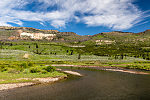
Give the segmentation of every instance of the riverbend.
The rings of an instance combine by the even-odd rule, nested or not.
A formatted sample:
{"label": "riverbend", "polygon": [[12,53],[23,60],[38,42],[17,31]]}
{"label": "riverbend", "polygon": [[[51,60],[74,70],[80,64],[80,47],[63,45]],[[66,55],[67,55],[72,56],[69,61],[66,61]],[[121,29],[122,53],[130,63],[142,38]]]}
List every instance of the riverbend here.
{"label": "riverbend", "polygon": [[27,87],[18,88],[7,91],[0,92],[0,100],[149,100],[150,98],[149,96],[150,92],[150,75],[135,74],[118,72],[102,70],[97,71],[93,71],[78,69],[70,69],[70,71],[74,71],[79,73],[83,75],[83,77],[74,76],[70,75],[67,79],[54,83],[56,84],[44,84]]}

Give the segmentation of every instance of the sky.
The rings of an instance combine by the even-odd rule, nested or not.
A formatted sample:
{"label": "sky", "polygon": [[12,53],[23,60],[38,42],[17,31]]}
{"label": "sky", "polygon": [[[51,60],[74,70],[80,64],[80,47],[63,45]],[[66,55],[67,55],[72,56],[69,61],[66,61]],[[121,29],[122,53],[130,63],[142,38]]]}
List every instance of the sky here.
{"label": "sky", "polygon": [[39,29],[51,30],[58,30],[61,32],[74,32],[80,35],[91,35],[103,32],[119,31],[128,32],[132,32],[136,33],[144,31],[148,29],[150,29],[150,0],[1,0],[0,3],[0,26],[5,26],[26,27],[31,27]]}

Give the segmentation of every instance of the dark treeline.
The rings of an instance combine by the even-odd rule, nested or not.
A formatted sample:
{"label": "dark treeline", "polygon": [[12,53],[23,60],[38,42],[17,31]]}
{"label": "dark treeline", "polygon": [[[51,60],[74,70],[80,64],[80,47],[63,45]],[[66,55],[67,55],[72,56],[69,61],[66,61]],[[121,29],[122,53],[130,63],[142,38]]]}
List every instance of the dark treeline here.
{"label": "dark treeline", "polygon": [[114,59],[123,59],[128,56],[130,57],[141,58],[148,60],[150,60],[150,48],[148,47],[143,47],[135,45],[115,45],[112,44],[108,45],[88,45],[84,48],[80,48],[82,51],[82,53],[87,53],[99,56],[105,56],[114,57]]}

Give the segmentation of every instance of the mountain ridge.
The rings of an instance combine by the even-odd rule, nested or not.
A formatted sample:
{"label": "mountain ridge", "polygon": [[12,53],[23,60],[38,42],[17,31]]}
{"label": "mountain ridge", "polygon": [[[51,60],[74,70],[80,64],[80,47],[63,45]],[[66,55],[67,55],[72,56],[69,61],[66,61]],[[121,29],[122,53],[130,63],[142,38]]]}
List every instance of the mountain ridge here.
{"label": "mountain ridge", "polygon": [[[20,27],[6,26],[0,26],[0,30],[4,29],[5,30],[20,30],[18,29],[22,30],[20,29],[25,30],[30,30],[41,31],[45,32],[43,31],[47,32],[45,31],[49,32],[53,32],[60,33],[58,32],[60,31],[56,30],[50,29],[52,30],[39,29],[31,27]],[[82,36],[93,36],[98,34],[109,33],[124,33],[128,34],[126,33],[131,34],[140,34],[145,33],[150,31],[150,29],[148,29],[142,32],[135,33],[133,32],[129,32],[117,31],[107,32],[103,32],[92,35],[79,35]],[[60,32],[61,33],[74,33],[78,35],[77,33],[73,32]]]}
{"label": "mountain ridge", "polygon": [[[143,32],[136,33],[128,32],[115,31],[109,32],[104,32],[92,35],[79,35],[74,32],[60,32],[57,30],[44,30],[28,27],[10,27],[0,26],[0,40],[17,40],[22,38],[20,38],[21,36],[19,34],[24,32],[24,34],[26,33],[28,35],[27,37],[23,38],[22,39],[29,40],[27,39],[31,39],[31,40],[35,38],[32,38],[28,37],[29,35],[36,35],[31,37],[34,37],[37,36],[35,39],[40,38],[41,40],[46,38],[41,38],[40,36],[46,37],[46,36],[50,36],[49,39],[49,41],[58,42],[75,43],[80,43],[86,45],[91,42],[91,43],[98,44],[108,44],[121,42],[129,43],[144,42],[150,41],[150,29],[146,30]],[[49,35],[47,34],[52,34],[54,35]],[[20,32],[20,33],[18,32],[19,30]],[[44,34],[45,36],[43,36]]]}

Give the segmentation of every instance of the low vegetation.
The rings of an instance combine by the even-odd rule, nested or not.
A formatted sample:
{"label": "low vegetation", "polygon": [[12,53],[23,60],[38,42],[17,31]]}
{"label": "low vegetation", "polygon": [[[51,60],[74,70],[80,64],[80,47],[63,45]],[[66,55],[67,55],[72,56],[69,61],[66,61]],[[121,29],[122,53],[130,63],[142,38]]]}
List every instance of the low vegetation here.
{"label": "low vegetation", "polygon": [[48,77],[52,77],[65,76],[65,74],[63,73],[57,72],[55,67],[51,66],[47,66],[43,65],[35,64],[31,62],[28,63],[26,62],[21,63],[17,62],[10,62],[12,63],[5,62],[1,62],[0,65],[0,84],[5,83],[9,83],[24,82],[29,82],[33,81],[32,78],[37,78]]}
{"label": "low vegetation", "polygon": [[[16,40],[8,40],[8,38],[16,33],[17,29],[0,29],[0,40],[1,38],[0,45],[0,82],[3,83],[16,82],[20,82],[20,80],[16,80],[17,78],[28,77],[32,78],[35,77],[44,77],[64,75],[65,74],[55,71],[56,68],[48,65],[57,64],[82,65],[91,66],[101,66],[120,67],[134,69],[140,69],[149,71],[150,69],[150,29],[142,33],[134,34],[135,33],[114,32],[102,33],[91,36],[80,36],[75,33],[71,32],[55,32],[56,36],[53,40],[49,41],[45,40],[31,40],[33,39],[23,40],[20,39]],[[32,28],[28,28],[25,30],[18,28],[24,31],[28,31],[32,33],[35,32],[42,32],[48,34],[52,31],[47,31],[37,30]],[[32,81],[30,80],[22,80],[25,81]],[[11,78],[8,77],[11,76]]]}

